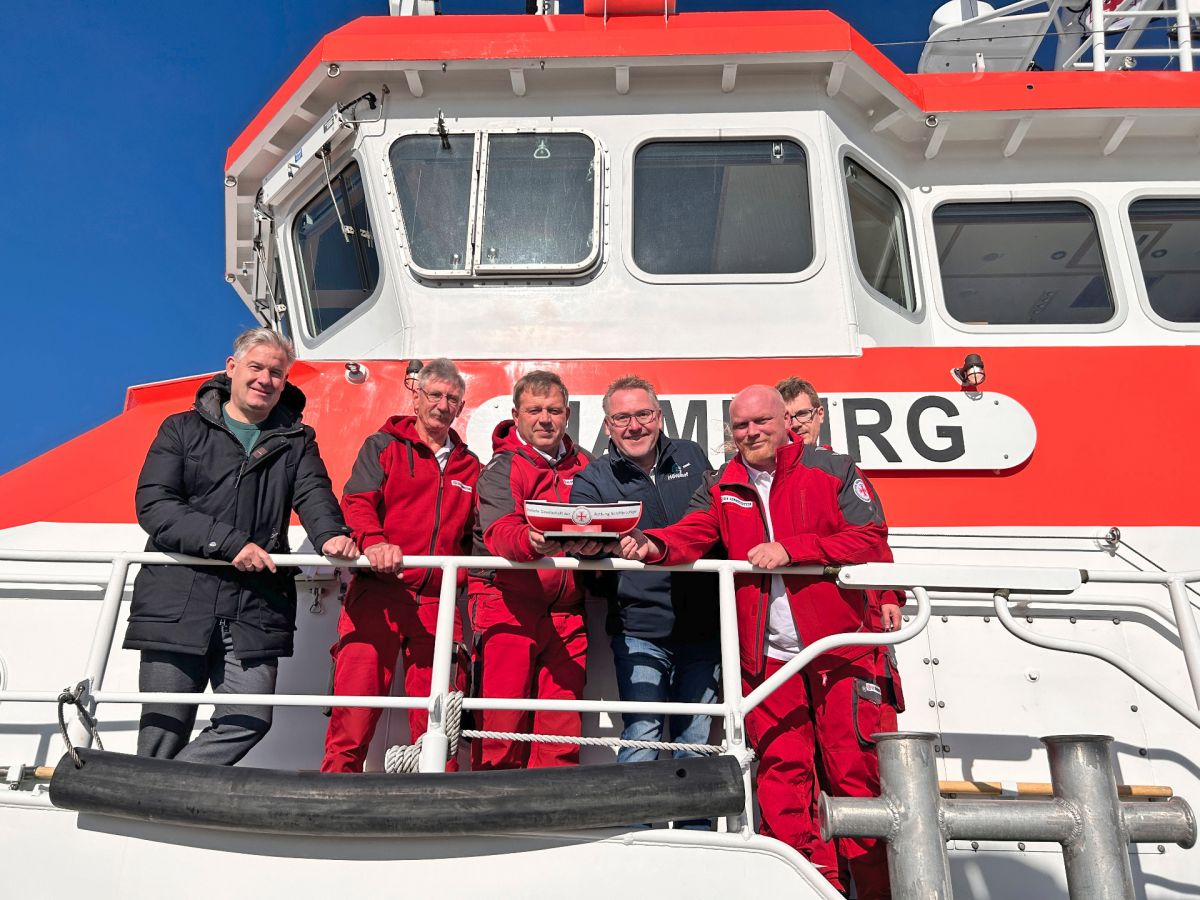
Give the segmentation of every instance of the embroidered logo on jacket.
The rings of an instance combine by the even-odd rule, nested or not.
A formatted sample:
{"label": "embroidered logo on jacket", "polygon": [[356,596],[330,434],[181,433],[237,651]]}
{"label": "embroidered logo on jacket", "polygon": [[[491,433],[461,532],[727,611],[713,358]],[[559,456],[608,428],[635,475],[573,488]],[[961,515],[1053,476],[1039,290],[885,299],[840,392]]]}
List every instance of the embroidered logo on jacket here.
{"label": "embroidered logo on jacket", "polygon": [[474,492],[472,486],[468,485],[457,479],[452,479],[450,484],[469,494]]}
{"label": "embroidered logo on jacket", "polygon": [[852,485],[853,490],[856,496],[865,503],[872,503],[872,498],[864,480],[858,477]]}
{"label": "embroidered logo on jacket", "polygon": [[722,503],[731,503],[740,507],[748,509],[753,508],[754,505],[752,501],[744,500],[731,495],[722,494],[720,498]]}

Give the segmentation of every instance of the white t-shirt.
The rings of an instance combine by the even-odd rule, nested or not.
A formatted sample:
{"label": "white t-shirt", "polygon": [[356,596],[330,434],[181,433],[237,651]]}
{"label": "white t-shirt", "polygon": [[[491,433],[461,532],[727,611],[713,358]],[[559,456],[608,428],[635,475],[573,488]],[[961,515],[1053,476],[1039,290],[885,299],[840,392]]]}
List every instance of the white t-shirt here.
{"label": "white t-shirt", "polygon": [[[787,660],[799,653],[803,646],[798,634],[782,575],[772,575],[770,585],[770,600],[766,655],[774,659]],[[743,458],[750,480],[760,496],[766,520],[768,541],[774,540],[769,501],[770,488],[773,482],[773,473],[758,469],[746,463]]]}
{"label": "white t-shirt", "polygon": [[449,457],[453,449],[456,445],[454,441],[451,437],[447,436],[445,443],[438,449],[434,451],[436,460],[441,471],[444,471]]}

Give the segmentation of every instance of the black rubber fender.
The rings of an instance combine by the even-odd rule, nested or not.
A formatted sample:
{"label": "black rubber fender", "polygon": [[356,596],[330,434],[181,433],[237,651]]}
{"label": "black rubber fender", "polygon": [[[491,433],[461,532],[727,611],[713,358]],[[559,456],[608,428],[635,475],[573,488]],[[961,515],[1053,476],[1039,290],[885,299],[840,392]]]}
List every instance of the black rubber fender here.
{"label": "black rubber fender", "polygon": [[51,803],[63,809],[179,825],[297,835],[418,836],[589,829],[738,814],[745,805],[744,781],[738,760],[729,756],[524,770],[411,774],[334,774],[206,765],[149,758],[98,750],[81,749],[82,768],[65,755],[55,770],[49,789]]}

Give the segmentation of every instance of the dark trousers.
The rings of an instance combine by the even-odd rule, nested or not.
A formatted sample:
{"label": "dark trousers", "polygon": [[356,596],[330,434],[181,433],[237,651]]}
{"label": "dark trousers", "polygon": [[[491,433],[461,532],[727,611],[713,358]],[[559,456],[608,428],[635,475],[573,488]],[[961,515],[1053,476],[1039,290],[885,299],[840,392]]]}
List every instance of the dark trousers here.
{"label": "dark trousers", "polygon": [[[231,704],[216,704],[209,726],[189,742],[197,712],[196,705],[147,703],[143,705],[139,728],[137,754],[143,756],[217,765],[234,765],[270,730],[273,707]],[[213,631],[208,651],[202,656],[169,651],[142,650],[138,689],[147,692],[200,693],[211,683],[215,694],[272,694],[275,690],[278,668],[278,658],[239,661],[234,656],[228,622],[220,619]]]}

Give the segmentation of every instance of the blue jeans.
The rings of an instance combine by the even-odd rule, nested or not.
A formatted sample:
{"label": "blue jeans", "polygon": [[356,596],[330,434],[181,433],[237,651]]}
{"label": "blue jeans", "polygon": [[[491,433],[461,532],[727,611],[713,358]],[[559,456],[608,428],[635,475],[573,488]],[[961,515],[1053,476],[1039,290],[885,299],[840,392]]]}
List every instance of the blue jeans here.
{"label": "blue jeans", "polygon": [[[684,642],[666,638],[653,640],[618,634],[611,638],[619,694],[622,701],[656,702],[695,702],[712,703],[716,701],[720,669],[719,641],[715,639],[695,642]],[[625,713],[622,738],[627,740],[664,741],[664,715]],[[670,732],[674,742],[703,744],[708,742],[711,716],[706,715],[671,715]],[[617,754],[618,763],[649,761],[659,758],[657,750],[622,747]],[[673,757],[680,758],[702,755],[677,749]]]}

